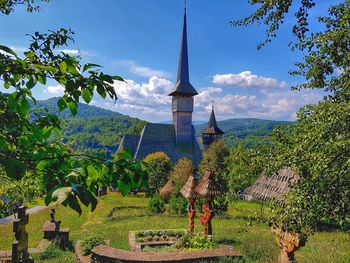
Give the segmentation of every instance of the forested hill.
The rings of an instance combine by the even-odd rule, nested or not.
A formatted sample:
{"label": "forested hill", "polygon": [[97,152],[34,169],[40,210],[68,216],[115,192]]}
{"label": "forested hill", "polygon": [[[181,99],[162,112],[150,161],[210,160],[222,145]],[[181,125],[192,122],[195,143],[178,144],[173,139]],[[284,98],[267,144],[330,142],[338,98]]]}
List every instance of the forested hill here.
{"label": "forested hill", "polygon": [[[268,145],[273,143],[270,136],[272,130],[277,127],[283,125],[289,125],[294,122],[266,120],[251,118],[239,118],[237,119],[230,119],[217,122],[219,127],[225,132],[224,140],[228,146],[232,147],[237,146],[240,142],[247,147],[253,147],[261,145]],[[194,125],[198,136],[200,131],[204,129],[207,125],[206,123],[199,125]]]}
{"label": "forested hill", "polygon": [[64,122],[62,135],[66,142],[71,142],[73,147],[77,150],[89,154],[101,154],[109,156],[113,155],[116,151],[122,137],[125,133],[132,134],[136,134],[140,133],[144,125],[145,121],[108,110],[103,109],[95,106],[79,103],[79,110],[77,115],[73,117],[68,108],[62,112],[58,112],[57,102],[58,98],[52,98],[44,101],[38,101],[36,106],[32,109],[34,110],[45,107],[51,113],[57,114],[63,118]]}
{"label": "forested hill", "polygon": [[[73,147],[78,150],[90,154],[106,154],[109,156],[113,155],[116,151],[121,139],[124,134],[139,134],[146,122],[142,120],[104,109],[95,106],[79,103],[79,110],[77,115],[73,117],[68,108],[62,112],[58,112],[57,102],[58,98],[52,98],[44,101],[38,101],[33,110],[45,107],[51,113],[57,114],[62,117],[65,123],[63,127],[63,136],[65,140],[73,143]],[[270,134],[273,129],[278,126],[291,124],[291,122],[266,120],[258,119],[231,119],[218,122],[219,127],[225,132],[224,139],[227,144],[231,147],[235,146],[239,143],[243,143],[245,146],[252,147],[264,144],[268,145],[272,143]],[[207,123],[195,125],[197,136],[201,135],[197,133],[205,128]]]}
{"label": "forested hill", "polygon": [[[99,117],[114,116],[125,116],[121,114],[120,113],[104,109],[94,106],[82,103],[79,103],[78,108],[79,106],[79,109],[77,115],[73,118]],[[60,99],[56,97],[45,100],[37,101],[37,105],[33,108],[36,109],[41,108],[45,108],[52,114],[58,115],[62,118],[67,119],[71,119],[72,117],[71,113],[69,109],[65,109],[64,111],[60,112],[59,112],[57,104],[57,101]]]}

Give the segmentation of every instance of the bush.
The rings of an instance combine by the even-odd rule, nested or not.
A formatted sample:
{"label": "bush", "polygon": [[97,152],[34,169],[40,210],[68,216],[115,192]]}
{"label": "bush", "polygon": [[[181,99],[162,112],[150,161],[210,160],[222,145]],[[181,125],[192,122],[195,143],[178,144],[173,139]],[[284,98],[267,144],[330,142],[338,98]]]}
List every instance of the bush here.
{"label": "bush", "polygon": [[213,202],[214,208],[215,213],[222,215],[226,213],[228,209],[229,205],[229,201],[227,197],[228,196],[221,195],[216,197],[215,198]]}
{"label": "bush", "polygon": [[212,242],[207,237],[203,235],[198,234],[194,236],[188,235],[184,236],[182,239],[184,247],[191,251],[193,250],[197,250],[212,249],[214,246]]}
{"label": "bush", "polygon": [[176,164],[172,173],[171,176],[175,183],[175,185],[178,191],[180,191],[188,179],[189,175],[190,175],[193,173],[193,169],[194,170],[192,161],[186,158],[181,158]]}
{"label": "bush", "polygon": [[174,214],[181,215],[186,214],[188,210],[188,201],[184,197],[174,194],[170,196],[170,197],[168,209],[170,214]]}
{"label": "bush", "polygon": [[170,173],[172,169],[172,163],[169,157],[163,152],[158,152],[151,154],[147,155],[143,161],[147,164],[148,169],[148,185],[147,194],[148,196],[152,196],[158,192],[166,183],[167,182],[170,175]]}
{"label": "bush", "polygon": [[101,236],[95,235],[91,235],[82,240],[81,244],[83,249],[83,253],[84,255],[88,255],[90,254],[92,249],[97,246],[103,244],[104,244],[104,240]]}
{"label": "bush", "polygon": [[53,241],[46,249],[43,253],[38,253],[31,256],[36,260],[50,260],[56,258],[62,258],[64,255],[65,251],[69,251],[73,253],[74,249],[72,242],[69,241],[67,242],[62,239],[58,238],[53,240]]}
{"label": "bush", "polygon": [[163,213],[165,210],[165,205],[161,198],[159,194],[155,194],[154,196],[149,199],[149,203],[147,209],[150,213]]}

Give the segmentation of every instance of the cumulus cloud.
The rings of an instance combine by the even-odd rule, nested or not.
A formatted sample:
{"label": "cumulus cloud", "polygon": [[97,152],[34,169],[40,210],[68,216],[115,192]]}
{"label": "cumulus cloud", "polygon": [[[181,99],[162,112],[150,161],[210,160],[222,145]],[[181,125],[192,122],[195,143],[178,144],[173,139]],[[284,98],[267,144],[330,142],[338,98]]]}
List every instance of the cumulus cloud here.
{"label": "cumulus cloud", "polygon": [[143,66],[138,65],[135,61],[131,60],[122,60],[118,61],[112,62],[113,65],[122,67],[126,69],[130,72],[136,75],[144,77],[151,77],[156,76],[160,78],[167,78],[171,76],[171,74],[167,72],[161,70],[153,69],[149,67]]}
{"label": "cumulus cloud", "polygon": [[43,91],[46,93],[50,93],[50,94],[55,96],[62,95],[63,95],[64,91],[64,87],[60,85],[56,85],[58,86],[49,86]]}
{"label": "cumulus cloud", "polygon": [[200,99],[197,101],[195,97],[196,105],[194,114],[199,119],[208,118],[211,107],[211,100],[215,100],[215,110],[218,119],[241,118],[247,118],[245,117],[281,120],[295,120],[298,109],[307,104],[311,104],[316,103],[321,100],[323,96],[315,91],[296,91],[284,90],[284,91],[261,94],[259,96],[253,95],[248,96],[244,95],[211,93],[204,100]]}
{"label": "cumulus cloud", "polygon": [[261,76],[255,75],[250,71],[243,71],[243,72],[236,74],[217,74],[213,76],[213,80],[212,80],[214,84],[223,85],[232,87],[255,88],[269,89],[270,88],[284,88],[286,85],[285,81],[279,82],[275,79],[268,77]]}
{"label": "cumulus cloud", "polygon": [[138,83],[133,80],[127,80],[124,82],[115,82],[114,87],[119,99],[123,100],[122,101],[131,105],[146,106],[154,108],[158,107],[162,105],[170,105],[171,99],[167,94],[173,86],[172,82],[166,79],[152,76],[147,83]]}

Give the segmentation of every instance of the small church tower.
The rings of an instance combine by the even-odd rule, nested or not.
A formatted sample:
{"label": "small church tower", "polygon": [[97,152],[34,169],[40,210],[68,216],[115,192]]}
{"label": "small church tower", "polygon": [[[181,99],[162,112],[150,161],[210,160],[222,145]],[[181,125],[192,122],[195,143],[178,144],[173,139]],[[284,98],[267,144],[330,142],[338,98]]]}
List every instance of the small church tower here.
{"label": "small church tower", "polygon": [[193,97],[198,94],[198,93],[190,83],[189,78],[188,54],[187,37],[186,5],[186,1],[185,0],[185,6],[183,22],[182,40],[181,45],[179,62],[178,71],[177,81],[174,87],[169,94],[169,96],[172,96],[172,104],[173,124],[175,128],[176,144],[179,145],[192,145],[194,136],[194,129],[192,125],[192,116],[194,100]]}
{"label": "small church tower", "polygon": [[224,133],[218,126],[216,120],[214,109],[214,104],[213,102],[211,114],[209,120],[207,127],[202,131],[201,130],[202,137],[202,141],[204,149],[205,152],[213,142],[222,138],[222,136]]}

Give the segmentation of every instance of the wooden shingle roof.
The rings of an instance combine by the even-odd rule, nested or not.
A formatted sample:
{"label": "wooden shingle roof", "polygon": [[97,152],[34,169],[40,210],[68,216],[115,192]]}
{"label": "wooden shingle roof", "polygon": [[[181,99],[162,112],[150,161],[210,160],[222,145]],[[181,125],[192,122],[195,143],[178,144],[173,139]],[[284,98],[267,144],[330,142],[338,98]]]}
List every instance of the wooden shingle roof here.
{"label": "wooden shingle roof", "polygon": [[203,176],[194,191],[202,197],[207,198],[213,198],[218,195],[222,194],[222,190],[220,188],[215,182],[213,179],[213,172],[206,170]]}
{"label": "wooden shingle roof", "polygon": [[196,180],[193,175],[190,175],[188,179],[185,184],[180,191],[183,196],[188,199],[193,198],[197,198],[198,196],[198,195],[195,191],[197,184]]}

